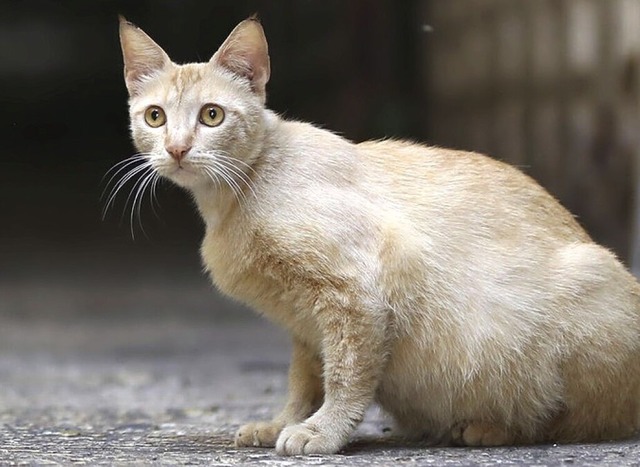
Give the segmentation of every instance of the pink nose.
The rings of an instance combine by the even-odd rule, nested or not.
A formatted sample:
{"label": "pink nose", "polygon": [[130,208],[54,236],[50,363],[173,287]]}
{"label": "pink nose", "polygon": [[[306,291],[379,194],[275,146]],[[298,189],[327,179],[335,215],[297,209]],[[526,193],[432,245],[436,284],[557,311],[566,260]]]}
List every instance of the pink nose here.
{"label": "pink nose", "polygon": [[191,148],[190,146],[175,144],[177,145],[170,145],[165,147],[166,151],[170,154],[172,158],[179,162],[183,160]]}

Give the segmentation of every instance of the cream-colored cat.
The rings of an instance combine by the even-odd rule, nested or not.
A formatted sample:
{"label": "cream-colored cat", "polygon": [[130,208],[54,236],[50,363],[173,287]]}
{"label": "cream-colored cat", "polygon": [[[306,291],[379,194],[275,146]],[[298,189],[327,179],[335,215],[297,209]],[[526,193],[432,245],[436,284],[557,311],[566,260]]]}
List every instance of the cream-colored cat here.
{"label": "cream-colored cat", "polygon": [[237,446],[275,446],[280,454],[333,453],[343,448],[371,402],[377,401],[409,436],[467,445],[606,440],[631,436],[640,424],[640,286],[611,253],[594,243],[566,210],[535,182],[512,167],[477,154],[393,141],[354,143],[309,124],[284,120],[265,107],[265,86],[271,74],[267,45],[260,22],[250,19],[240,23],[208,63],[177,65],[143,31],[121,19],[120,29],[133,139],[156,172],[192,192],[207,227],[201,254],[214,283],[224,293],[246,303],[289,330],[293,339],[288,404],[274,420],[242,426],[235,437]]}

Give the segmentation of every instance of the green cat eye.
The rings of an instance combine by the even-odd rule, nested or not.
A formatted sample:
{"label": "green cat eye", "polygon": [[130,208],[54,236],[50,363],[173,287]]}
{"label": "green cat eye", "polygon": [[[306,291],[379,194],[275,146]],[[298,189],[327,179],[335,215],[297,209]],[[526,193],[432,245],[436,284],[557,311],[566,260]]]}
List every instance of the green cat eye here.
{"label": "green cat eye", "polygon": [[223,122],[224,118],[224,110],[220,106],[213,104],[205,104],[202,108],[200,112],[199,121],[203,124],[210,127],[214,127],[219,125]]}
{"label": "green cat eye", "polygon": [[154,128],[160,127],[166,123],[166,115],[162,108],[155,106],[151,106],[146,109],[144,114],[145,122],[150,126]]}

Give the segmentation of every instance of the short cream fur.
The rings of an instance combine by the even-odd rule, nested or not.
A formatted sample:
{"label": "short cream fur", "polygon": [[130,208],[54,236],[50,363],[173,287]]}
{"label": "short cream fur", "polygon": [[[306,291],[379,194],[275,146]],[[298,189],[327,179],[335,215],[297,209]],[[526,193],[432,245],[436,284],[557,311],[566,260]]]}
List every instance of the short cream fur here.
{"label": "short cream fur", "polygon": [[[207,227],[201,250],[205,267],[220,291],[253,307],[288,330],[293,340],[288,401],[283,411],[272,420],[242,426],[235,437],[237,446],[274,446],[279,454],[333,453],[344,447],[367,407],[377,400],[409,437],[429,437],[433,442],[469,445],[594,441],[633,436],[640,424],[640,285],[612,254],[592,241],[571,215],[539,185],[518,170],[482,155],[395,141],[354,143],[306,123],[287,121],[265,108],[265,88],[270,72],[267,43],[260,23],[252,18],[240,23],[208,63],[177,65],[144,32],[121,18],[120,31],[134,142],[156,171],[192,193]],[[216,104],[224,110],[224,121],[211,128],[197,118],[204,104]],[[155,128],[144,122],[149,106],[161,107],[167,123]],[[181,159],[169,155],[167,148],[180,147],[186,155]]]}

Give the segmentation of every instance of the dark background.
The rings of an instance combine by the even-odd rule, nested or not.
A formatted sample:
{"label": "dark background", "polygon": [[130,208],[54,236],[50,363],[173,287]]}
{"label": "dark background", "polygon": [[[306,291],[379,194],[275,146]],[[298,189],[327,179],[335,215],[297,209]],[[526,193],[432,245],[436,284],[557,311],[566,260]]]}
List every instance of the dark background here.
{"label": "dark background", "polygon": [[[8,210],[3,237],[14,240],[33,240],[67,244],[73,240],[90,239],[112,240],[119,235],[129,236],[127,229],[117,228],[118,212],[112,212],[105,223],[100,221],[101,178],[111,165],[134,152],[127,133],[127,97],[122,78],[122,63],[117,32],[117,13],[121,13],[152,36],[176,62],[207,61],[235,24],[253,12],[259,12],[270,41],[273,74],[269,89],[269,106],[295,118],[317,121],[354,139],[392,135],[421,137],[422,122],[416,122],[416,77],[411,30],[417,35],[420,22],[413,16],[411,1],[401,7],[368,8],[365,2],[344,2],[141,1],[29,1],[1,2],[0,98],[3,106],[2,119],[3,139],[10,149],[3,156],[2,186],[3,214]],[[163,229],[149,229],[156,235],[194,235],[190,212],[185,206],[183,217],[164,216],[168,225]],[[408,111],[399,121],[383,113],[384,107],[399,106]],[[343,10],[340,19],[333,18],[337,10]],[[181,194],[172,192],[167,203]],[[387,29],[382,39],[380,25]]]}
{"label": "dark background", "polygon": [[[207,279],[201,274],[198,249],[203,230],[189,196],[165,182],[160,189],[156,216],[147,197],[132,226],[126,188],[103,218],[101,194],[113,188],[103,179],[109,168],[135,152],[128,135],[127,97],[122,75],[117,15],[122,14],[145,30],[176,62],[207,61],[234,26],[249,15],[259,13],[271,48],[272,74],[268,89],[268,106],[287,117],[314,122],[356,141],[389,136],[486,151],[499,158],[520,162],[507,147],[478,144],[465,137],[479,132],[466,118],[480,116],[476,121],[489,121],[491,116],[473,113],[478,105],[490,106],[501,97],[501,87],[495,83],[478,99],[447,100],[438,90],[432,70],[445,70],[444,82],[471,73],[484,56],[463,54],[467,27],[464,8],[474,24],[480,21],[493,31],[507,4],[493,1],[494,9],[480,7],[482,2],[469,2],[453,21],[441,1],[292,0],[275,2],[259,1],[167,0],[119,1],[107,0],[19,1],[0,0],[0,134],[3,145],[0,161],[0,310],[17,317],[43,313],[53,317],[72,311],[111,314],[145,305],[182,313],[205,313],[221,304],[214,298],[191,302],[177,291],[181,286],[209,293]],[[545,177],[544,161],[529,156],[521,166],[555,193],[584,220],[591,201],[558,177]],[[596,239],[608,243],[607,233],[623,233],[609,242],[627,260],[633,190],[629,181],[616,206],[624,203],[622,227],[601,226]],[[462,68],[447,70],[432,52],[448,40],[447,56],[460,57]],[[536,118],[526,113],[535,103],[529,98],[522,122],[527,135],[538,134],[527,130]],[[499,142],[515,132],[497,125],[493,141]],[[606,138],[603,146],[596,146],[594,157],[599,161],[611,151]],[[560,80],[558,96],[566,95],[567,82]],[[112,297],[128,293],[131,299],[125,303]],[[599,142],[596,126],[583,139],[591,135]],[[525,141],[527,155],[536,148]],[[614,177],[605,186],[621,185]],[[508,5],[532,5],[523,1]],[[535,5],[556,5],[545,1]],[[596,96],[597,88],[586,92]]]}
{"label": "dark background", "polygon": [[389,136],[424,138],[426,125],[416,50],[422,37],[419,2],[313,1],[171,1],[1,0],[0,9],[0,127],[3,149],[0,159],[0,309],[17,317],[43,313],[50,317],[87,308],[110,314],[135,305],[135,300],[108,308],[103,296],[130,293],[132,289],[161,288],[165,295],[181,284],[205,286],[208,281],[201,273],[197,248],[204,229],[187,194],[165,182],[158,191],[159,205],[154,213],[147,197],[132,226],[130,219],[131,204],[126,202],[131,183],[121,191],[103,219],[104,195],[114,186],[102,178],[114,164],[135,153],[128,132],[127,95],[123,80],[117,14],[122,14],[145,30],[178,63],[208,60],[239,20],[258,12],[268,36],[273,73],[268,88],[268,106],[289,117],[316,122],[355,140]]}

